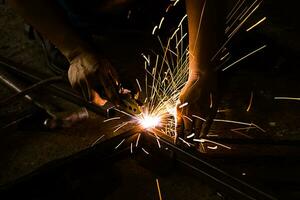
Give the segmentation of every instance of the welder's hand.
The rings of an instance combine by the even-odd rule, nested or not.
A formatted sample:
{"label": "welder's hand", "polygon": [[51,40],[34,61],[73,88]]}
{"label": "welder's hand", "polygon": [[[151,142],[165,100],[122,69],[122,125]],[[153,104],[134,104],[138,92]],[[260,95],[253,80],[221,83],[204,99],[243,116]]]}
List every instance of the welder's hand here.
{"label": "welder's hand", "polygon": [[88,51],[77,51],[76,54],[69,58],[70,63],[70,67],[68,71],[68,77],[70,82],[73,87],[83,94],[85,99],[101,105],[105,104],[106,100],[110,101],[116,105],[120,105],[120,101],[118,84],[119,84],[117,73],[111,64],[107,59],[97,56],[94,52]]}
{"label": "welder's hand", "polygon": [[203,74],[190,74],[188,81],[182,90],[179,99],[180,101],[177,106],[177,122],[176,127],[177,137],[181,137],[181,138],[186,140],[189,135],[195,134],[194,138],[198,138],[202,137],[206,135],[211,125],[213,115],[216,111],[217,96],[216,85],[216,74],[213,72]]}

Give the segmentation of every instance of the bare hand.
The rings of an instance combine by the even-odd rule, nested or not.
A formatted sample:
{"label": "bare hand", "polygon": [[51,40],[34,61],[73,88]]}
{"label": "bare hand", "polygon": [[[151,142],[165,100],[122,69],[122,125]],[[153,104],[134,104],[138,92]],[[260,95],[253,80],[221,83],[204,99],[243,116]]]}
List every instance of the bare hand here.
{"label": "bare hand", "polygon": [[194,133],[196,138],[202,137],[206,135],[210,127],[212,120],[212,115],[216,109],[217,97],[216,88],[216,74],[213,72],[203,74],[190,74],[189,79],[185,86],[182,90],[179,98],[180,102],[177,106],[177,123],[176,127],[177,137],[181,137],[186,140],[188,136]]}

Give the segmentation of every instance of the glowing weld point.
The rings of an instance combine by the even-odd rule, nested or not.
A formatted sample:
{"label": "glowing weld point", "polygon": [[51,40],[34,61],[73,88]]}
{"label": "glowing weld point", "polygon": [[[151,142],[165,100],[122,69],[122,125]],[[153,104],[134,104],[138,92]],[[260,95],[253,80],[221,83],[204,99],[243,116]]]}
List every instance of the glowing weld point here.
{"label": "glowing weld point", "polygon": [[156,116],[145,116],[141,119],[140,120],[140,124],[141,124],[143,128],[147,129],[157,127],[155,126],[159,125],[160,121],[160,118]]}

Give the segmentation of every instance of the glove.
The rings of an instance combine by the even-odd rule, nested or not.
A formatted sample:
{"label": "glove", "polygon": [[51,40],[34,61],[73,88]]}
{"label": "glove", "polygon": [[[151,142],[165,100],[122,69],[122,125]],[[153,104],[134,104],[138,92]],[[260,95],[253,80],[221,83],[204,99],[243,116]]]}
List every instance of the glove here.
{"label": "glove", "polygon": [[[217,110],[217,100],[218,100],[216,88],[217,84],[216,73],[214,72],[208,72],[204,74],[196,73],[191,73],[188,80],[186,84],[182,90],[179,97],[179,101],[177,107],[177,112],[176,127],[177,137],[181,137],[186,140],[188,135],[195,133],[195,138],[205,137],[213,121],[213,117]],[[185,106],[182,105],[187,103],[187,105]]]}
{"label": "glove", "polygon": [[107,59],[99,57],[93,51],[87,50],[77,50],[69,57],[70,65],[68,72],[69,81],[73,88],[81,92],[86,100],[91,101],[99,105],[104,105],[107,100],[117,105],[121,104],[120,103],[119,90],[118,86],[119,84],[119,80],[116,72],[114,68],[111,63]]}

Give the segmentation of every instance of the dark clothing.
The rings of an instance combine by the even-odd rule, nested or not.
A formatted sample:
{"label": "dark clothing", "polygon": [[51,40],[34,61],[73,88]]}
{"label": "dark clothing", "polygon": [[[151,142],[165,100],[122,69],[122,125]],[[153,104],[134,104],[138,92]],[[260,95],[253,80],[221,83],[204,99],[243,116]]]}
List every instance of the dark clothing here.
{"label": "dark clothing", "polygon": [[82,31],[103,32],[120,30],[125,29],[138,29],[153,28],[152,24],[157,23],[157,19],[161,17],[166,6],[169,1],[167,0],[149,0],[137,1],[131,0],[119,6],[114,7],[108,10],[105,10],[108,1],[100,0],[57,0],[58,2],[66,12],[73,26]]}

